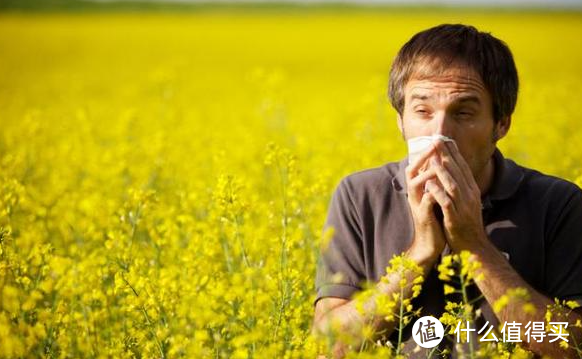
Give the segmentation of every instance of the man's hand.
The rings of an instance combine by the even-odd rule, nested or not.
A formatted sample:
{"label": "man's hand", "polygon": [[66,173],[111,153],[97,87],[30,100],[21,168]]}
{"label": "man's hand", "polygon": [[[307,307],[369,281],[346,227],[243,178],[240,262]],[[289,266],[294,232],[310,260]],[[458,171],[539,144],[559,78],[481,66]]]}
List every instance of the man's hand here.
{"label": "man's hand", "polygon": [[441,208],[444,216],[443,223],[446,240],[454,251],[460,251],[465,249],[472,251],[482,246],[483,242],[486,238],[481,211],[481,192],[474,178],[469,166],[460,153],[454,142],[444,142],[439,140],[435,142],[436,152],[440,156],[440,161],[435,157],[430,158],[430,168],[435,170],[440,185],[433,182],[427,183],[427,188]]}
{"label": "man's hand", "polygon": [[408,196],[408,201],[414,225],[414,237],[413,242],[407,253],[412,258],[418,261],[422,265],[424,261],[429,265],[424,267],[429,269],[431,264],[435,261],[444,249],[445,243],[445,237],[441,223],[436,217],[433,209],[437,202],[432,192],[425,192],[425,187],[436,180],[437,176],[436,169],[432,166],[428,166],[429,158],[435,155],[436,148],[434,144],[413,163],[410,163],[406,169],[406,176]]}

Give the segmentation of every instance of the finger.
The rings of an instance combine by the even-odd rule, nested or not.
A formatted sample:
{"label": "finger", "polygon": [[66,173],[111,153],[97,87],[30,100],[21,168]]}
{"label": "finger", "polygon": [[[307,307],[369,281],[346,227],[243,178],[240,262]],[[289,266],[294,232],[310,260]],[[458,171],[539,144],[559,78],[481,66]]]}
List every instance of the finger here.
{"label": "finger", "polygon": [[420,204],[421,212],[426,214],[431,215],[433,214],[432,209],[437,202],[433,195],[429,192],[426,192],[422,197]]}
{"label": "finger", "polygon": [[427,218],[434,224],[440,224],[435,214],[434,207],[439,205],[434,196],[430,192],[426,192],[423,196],[421,202],[419,206],[419,212],[422,213],[423,217]]}
{"label": "finger", "polygon": [[427,183],[427,188],[430,194],[434,197],[438,204],[441,208],[445,216],[452,217],[456,215],[456,210],[455,205],[451,198],[447,194],[441,186],[439,186],[432,182]]}
{"label": "finger", "polygon": [[438,140],[435,144],[439,153],[441,157],[441,163],[446,169],[452,177],[456,179],[457,184],[462,188],[467,188],[468,184],[467,180],[465,177],[465,175],[459,166],[456,159],[453,156],[450,150],[444,141]]}
{"label": "finger", "polygon": [[417,175],[419,170],[425,163],[430,156],[435,153],[435,148],[434,144],[431,144],[429,148],[418,157],[413,163],[409,163],[405,170],[406,174],[407,180],[412,178],[416,176]]}
{"label": "finger", "polygon": [[436,170],[430,166],[426,171],[421,173],[415,177],[407,181],[408,192],[409,198],[411,198],[415,203],[419,203],[424,193],[424,186],[426,181],[432,178],[436,178]]}
{"label": "finger", "polygon": [[446,146],[450,154],[463,174],[466,181],[469,186],[474,190],[478,190],[478,187],[473,176],[471,169],[467,162],[463,157],[460,152],[457,145],[454,141],[450,141]]}
{"label": "finger", "polygon": [[455,202],[462,199],[463,192],[457,181],[449,172],[449,171],[434,158],[431,158],[431,168],[434,168],[438,179],[444,188],[447,193],[453,200]]}

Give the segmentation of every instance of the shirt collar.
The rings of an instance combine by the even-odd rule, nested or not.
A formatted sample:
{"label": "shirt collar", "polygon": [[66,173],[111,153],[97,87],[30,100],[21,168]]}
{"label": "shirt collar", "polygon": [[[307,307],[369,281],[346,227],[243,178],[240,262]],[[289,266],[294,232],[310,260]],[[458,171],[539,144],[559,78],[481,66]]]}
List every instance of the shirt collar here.
{"label": "shirt collar", "polygon": [[[514,161],[504,158],[500,150],[496,148],[493,155],[494,166],[495,166],[493,183],[487,194],[483,198],[484,207],[490,207],[490,201],[504,200],[511,197],[518,189],[524,177],[523,170]],[[396,174],[392,180],[393,188],[400,193],[406,193],[406,182],[405,169],[408,164],[408,157],[406,157],[398,163],[398,169]]]}

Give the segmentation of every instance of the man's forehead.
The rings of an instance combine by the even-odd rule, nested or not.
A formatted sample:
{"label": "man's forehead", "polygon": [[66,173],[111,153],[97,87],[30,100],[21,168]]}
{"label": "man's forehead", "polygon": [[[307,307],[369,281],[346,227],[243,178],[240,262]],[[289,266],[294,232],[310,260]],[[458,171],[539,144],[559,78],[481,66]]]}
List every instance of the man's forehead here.
{"label": "man's forehead", "polygon": [[479,74],[471,67],[467,65],[458,63],[443,63],[437,59],[426,59],[416,63],[407,83],[407,87],[416,86],[442,86],[462,87],[473,88],[479,91],[486,91],[485,86]]}
{"label": "man's forehead", "polygon": [[427,77],[450,76],[454,76],[475,78],[481,80],[480,75],[473,66],[459,60],[455,60],[437,57],[422,56],[413,61],[410,76],[413,77],[422,78]]}
{"label": "man's forehead", "polygon": [[408,82],[406,91],[408,95],[421,95],[426,96],[435,91],[444,91],[459,94],[471,94],[477,96],[482,96],[486,94],[486,91],[484,87],[476,83],[453,81],[416,80]]}
{"label": "man's forehead", "polygon": [[[482,97],[472,93],[466,92],[468,93],[456,93],[452,95],[452,101],[459,103],[468,103],[483,104]],[[413,92],[410,96],[409,100],[414,102],[414,100],[426,101],[427,100],[433,100],[436,96],[435,94],[417,93]]]}
{"label": "man's forehead", "polygon": [[466,74],[445,74],[434,76],[413,77],[406,83],[406,92],[408,96],[421,97],[429,97],[433,91],[446,91],[463,97],[468,96],[476,97],[487,96],[487,91],[484,84],[479,77],[469,75],[465,73]]}

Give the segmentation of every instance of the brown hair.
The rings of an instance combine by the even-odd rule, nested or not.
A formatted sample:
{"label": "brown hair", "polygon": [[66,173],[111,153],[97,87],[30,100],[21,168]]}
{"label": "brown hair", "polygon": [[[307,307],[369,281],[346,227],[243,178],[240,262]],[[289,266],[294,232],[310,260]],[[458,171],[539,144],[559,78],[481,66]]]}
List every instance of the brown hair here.
{"label": "brown hair", "polygon": [[493,115],[496,122],[513,113],[517,101],[518,85],[518,76],[511,51],[506,44],[489,33],[481,32],[472,26],[457,24],[444,24],[416,33],[399,51],[391,67],[388,94],[391,104],[401,116],[405,105],[404,92],[404,87],[411,78],[421,76],[428,77],[438,75],[454,65],[465,65],[480,75],[481,79],[491,96],[493,104]]}

